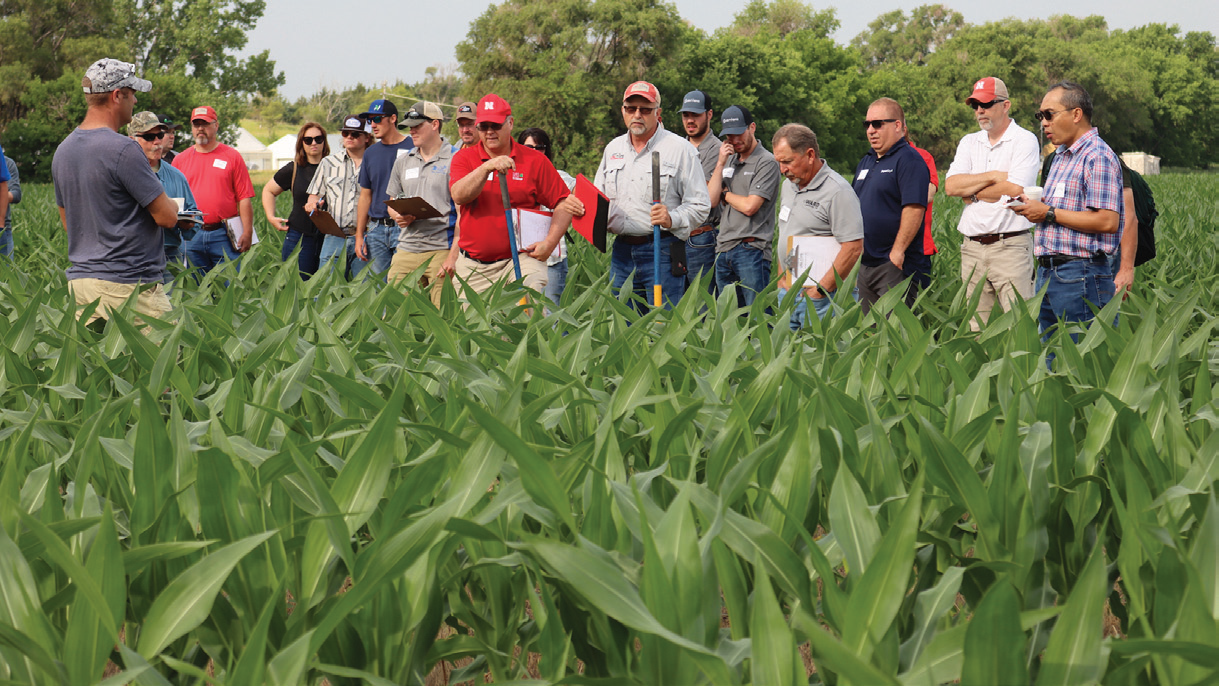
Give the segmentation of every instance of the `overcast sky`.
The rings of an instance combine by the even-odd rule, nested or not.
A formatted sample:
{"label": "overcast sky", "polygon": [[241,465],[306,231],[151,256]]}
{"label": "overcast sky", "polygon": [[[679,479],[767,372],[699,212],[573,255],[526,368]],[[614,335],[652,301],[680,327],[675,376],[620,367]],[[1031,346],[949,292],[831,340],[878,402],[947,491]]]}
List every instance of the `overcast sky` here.
{"label": "overcast sky", "polygon": [[[373,4],[338,3],[331,0],[267,0],[265,14],[250,35],[245,55],[268,50],[287,79],[280,92],[291,101],[324,88],[339,89],[361,83],[421,81],[428,66],[455,66],[454,45],[466,37],[470,23],[494,3],[487,0],[449,0],[412,4],[390,0]],[[1015,2],[967,3],[951,0],[944,3],[962,12],[967,23],[980,24],[1012,16],[1025,19],[1063,14],[1082,16],[1104,14],[1111,29],[1127,29],[1151,23],[1178,24],[1183,31],[1208,31],[1219,36],[1219,3],[1214,0],[1171,0],[1163,3],[1144,0],[1112,0],[1106,4],[1079,0],[1022,0]],[[834,38],[845,45],[879,15],[894,9],[910,10],[934,0],[891,0],[884,2],[859,2],[827,5],[813,2],[814,8],[836,7],[841,27]],[[745,0],[674,0],[680,15],[707,32],[729,24]],[[414,27],[399,33],[388,30],[388,15],[394,8]],[[331,40],[349,37],[348,47],[337,47]],[[440,9],[444,19],[433,19],[432,11]]]}

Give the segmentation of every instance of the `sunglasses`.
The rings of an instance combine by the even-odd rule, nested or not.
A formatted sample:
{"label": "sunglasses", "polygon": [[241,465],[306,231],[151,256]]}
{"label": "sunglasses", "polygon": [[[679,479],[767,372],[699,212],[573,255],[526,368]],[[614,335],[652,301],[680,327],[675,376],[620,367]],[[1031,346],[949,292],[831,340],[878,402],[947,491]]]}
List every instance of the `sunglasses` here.
{"label": "sunglasses", "polygon": [[305,145],[313,145],[317,144],[319,145],[325,143],[325,136],[320,136],[313,136],[315,137],[303,136],[301,139]]}
{"label": "sunglasses", "polygon": [[863,123],[865,130],[873,128],[878,129],[882,128],[885,124],[899,121],[892,117],[891,119],[864,120]]}
{"label": "sunglasses", "polygon": [[1004,101],[1001,99],[997,99],[989,102],[984,102],[974,101],[971,106],[972,108],[977,109],[977,108],[988,109],[992,108],[995,105]]}
{"label": "sunglasses", "polygon": [[503,125],[502,123],[483,122],[478,124],[478,129],[481,131],[498,131],[502,129]]}
{"label": "sunglasses", "polygon": [[1058,114],[1070,111],[1069,109],[1055,111],[1047,109],[1045,110],[1039,111],[1034,114],[1035,119],[1039,121],[1048,121]]}
{"label": "sunglasses", "polygon": [[364,133],[361,131],[351,131],[345,130],[341,132],[342,137],[347,138],[356,138],[362,135]]}
{"label": "sunglasses", "polygon": [[387,115],[371,115],[366,118],[373,123],[380,124]]}
{"label": "sunglasses", "polygon": [[535,150],[542,151],[546,150],[546,146],[537,144],[523,144],[527,147]]}
{"label": "sunglasses", "polygon": [[165,137],[166,133],[162,131],[158,133],[148,133],[138,134],[138,137],[148,142],[150,142],[163,139]]}
{"label": "sunglasses", "polygon": [[196,128],[201,128],[209,126],[212,123],[204,120],[192,120],[191,125]]}
{"label": "sunglasses", "polygon": [[649,107],[630,105],[623,105],[623,111],[628,114],[636,114],[637,112],[646,116],[657,110],[657,107]]}

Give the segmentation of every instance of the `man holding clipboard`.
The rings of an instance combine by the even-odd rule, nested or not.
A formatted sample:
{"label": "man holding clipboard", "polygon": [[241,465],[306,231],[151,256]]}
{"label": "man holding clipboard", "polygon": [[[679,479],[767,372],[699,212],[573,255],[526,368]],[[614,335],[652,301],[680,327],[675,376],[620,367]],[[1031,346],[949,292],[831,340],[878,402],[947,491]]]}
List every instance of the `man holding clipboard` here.
{"label": "man holding clipboard", "polygon": [[[851,186],[820,157],[816,135],[810,128],[799,124],[787,124],[776,132],[772,141],[774,157],[786,179],[782,184],[778,219],[780,236],[779,250],[784,255],[779,261],[781,272],[778,295],[780,302],[793,286],[793,279],[807,278],[792,315],[790,325],[793,331],[801,328],[807,319],[807,303],[811,300],[818,318],[825,318],[831,311],[832,297],[841,281],[853,269],[863,250],[863,222],[858,198]],[[813,259],[799,259],[802,252]],[[800,262],[809,265],[801,269]]]}

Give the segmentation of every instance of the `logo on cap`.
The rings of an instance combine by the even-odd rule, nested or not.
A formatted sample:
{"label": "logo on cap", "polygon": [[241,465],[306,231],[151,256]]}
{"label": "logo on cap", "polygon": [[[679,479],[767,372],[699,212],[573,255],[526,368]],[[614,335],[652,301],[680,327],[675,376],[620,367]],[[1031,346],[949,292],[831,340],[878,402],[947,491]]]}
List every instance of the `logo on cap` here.
{"label": "logo on cap", "polygon": [[986,84],[985,83],[985,79],[976,82],[974,86],[974,90],[980,90],[984,88]]}
{"label": "logo on cap", "polygon": [[199,107],[192,111],[192,117],[197,116],[203,116],[207,114],[207,110],[206,107]]}

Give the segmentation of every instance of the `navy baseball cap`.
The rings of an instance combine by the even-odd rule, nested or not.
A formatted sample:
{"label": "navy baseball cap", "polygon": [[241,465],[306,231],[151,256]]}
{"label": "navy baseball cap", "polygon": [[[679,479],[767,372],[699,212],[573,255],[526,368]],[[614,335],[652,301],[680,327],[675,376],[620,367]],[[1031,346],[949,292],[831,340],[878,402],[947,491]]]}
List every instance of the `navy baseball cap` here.
{"label": "navy baseball cap", "polygon": [[700,114],[712,109],[709,97],[702,90],[695,90],[686,94],[683,98],[683,103],[679,113],[683,113],[687,112],[691,113]]}
{"label": "navy baseball cap", "polygon": [[755,121],[750,112],[744,107],[733,105],[726,109],[723,113],[721,119],[722,130],[720,136],[743,134],[749,128],[747,127]]}
{"label": "navy baseball cap", "polygon": [[373,100],[367,112],[361,114],[362,117],[377,115],[391,115],[398,116],[398,111],[396,105],[391,101],[383,99]]}

